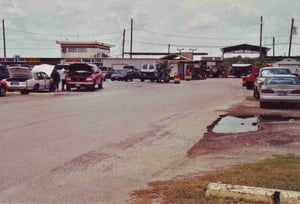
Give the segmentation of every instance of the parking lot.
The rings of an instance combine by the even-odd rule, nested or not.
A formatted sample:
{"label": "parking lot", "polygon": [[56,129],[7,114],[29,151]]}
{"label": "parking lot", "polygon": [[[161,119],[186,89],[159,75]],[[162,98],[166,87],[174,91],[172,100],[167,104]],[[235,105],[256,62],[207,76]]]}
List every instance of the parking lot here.
{"label": "parking lot", "polygon": [[[124,203],[131,191],[143,187],[149,182],[154,180],[167,179],[205,173],[215,169],[225,168],[237,163],[259,160],[274,154],[299,153],[299,122],[300,112],[298,107],[273,107],[266,109],[259,108],[259,102],[253,99],[252,92],[241,87],[240,79],[233,78],[183,81],[179,84],[162,84],[147,82],[143,83],[137,80],[131,82],[105,81],[103,89],[93,91],[78,91],[22,95],[11,92],[0,100],[0,110],[3,114],[0,120],[1,137],[0,148],[1,169],[0,202],[75,202]],[[238,116],[243,115],[265,116],[258,131],[253,132],[229,134],[218,134],[210,132],[207,128],[217,120],[219,116],[225,114]],[[268,115],[273,119],[279,116],[289,119],[281,121],[266,121]]]}

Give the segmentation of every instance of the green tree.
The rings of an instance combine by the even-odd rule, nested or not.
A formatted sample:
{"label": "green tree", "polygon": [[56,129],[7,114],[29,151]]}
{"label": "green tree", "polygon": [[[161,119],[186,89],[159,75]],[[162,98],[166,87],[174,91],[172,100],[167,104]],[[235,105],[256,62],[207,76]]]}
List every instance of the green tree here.
{"label": "green tree", "polygon": [[170,80],[171,67],[168,61],[169,60],[164,60],[159,63],[160,65],[158,71],[158,73],[159,77],[158,82],[161,82],[168,83]]}

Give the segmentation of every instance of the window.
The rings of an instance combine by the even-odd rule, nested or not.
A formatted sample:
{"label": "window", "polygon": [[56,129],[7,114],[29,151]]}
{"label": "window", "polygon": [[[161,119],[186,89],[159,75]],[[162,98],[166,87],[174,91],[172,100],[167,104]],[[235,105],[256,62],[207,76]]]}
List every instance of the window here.
{"label": "window", "polygon": [[68,52],[77,52],[77,48],[68,48]]}
{"label": "window", "polygon": [[82,53],[86,53],[87,52],[87,48],[78,48],[78,52]]}

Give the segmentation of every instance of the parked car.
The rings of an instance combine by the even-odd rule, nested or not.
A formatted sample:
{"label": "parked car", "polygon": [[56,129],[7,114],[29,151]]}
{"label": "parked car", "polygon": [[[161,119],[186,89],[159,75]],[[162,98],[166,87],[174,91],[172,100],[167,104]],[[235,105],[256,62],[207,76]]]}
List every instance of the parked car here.
{"label": "parked car", "polygon": [[117,69],[119,70],[115,70],[113,74],[110,77],[112,81],[116,80],[121,81],[125,81],[127,82],[128,80],[133,81],[134,77],[133,72],[131,70],[125,69]]}
{"label": "parked car", "polygon": [[131,65],[126,65],[122,68],[125,69],[129,70],[133,72],[133,77],[137,79],[138,78],[140,77],[140,73],[139,69],[138,69],[135,67]]}
{"label": "parked car", "polygon": [[102,72],[104,82],[106,79],[109,79],[111,75],[114,71],[114,69],[110,67],[105,66],[101,66],[99,67]]}
{"label": "parked car", "polygon": [[4,79],[9,78],[9,73],[6,66],[4,65],[0,65],[0,80]]}
{"label": "parked car", "polygon": [[26,82],[27,84],[27,90],[30,91],[36,91],[34,92],[43,91],[54,91],[53,82],[51,78],[44,72],[38,71],[32,71],[32,78],[27,80]]}
{"label": "parked car", "polygon": [[8,87],[5,81],[0,81],[0,97],[5,96],[7,91],[8,91]]}
{"label": "parked car", "polygon": [[262,86],[266,77],[270,75],[292,75],[291,71],[289,68],[285,67],[264,67],[266,68],[261,68],[257,77],[254,84],[253,93],[254,98],[259,99],[260,97],[259,92],[260,94],[260,89]]}
{"label": "parked car", "polygon": [[142,64],[141,67],[140,77],[140,81],[143,82],[146,80],[151,80],[152,82],[155,81],[159,81],[159,74],[158,69],[159,71],[160,65],[158,63],[155,63],[151,64]]}
{"label": "parked car", "polygon": [[66,78],[66,87],[67,91],[70,91],[72,87],[78,88],[78,89],[82,87],[87,88],[93,91],[94,91],[96,86],[100,89],[103,88],[103,79],[102,72],[98,67],[98,66],[94,64],[78,63],[74,63],[69,65],[68,69],[69,71]]}
{"label": "parked car", "polygon": [[9,77],[5,79],[2,80],[7,83],[8,89],[8,91],[21,91],[22,94],[28,93],[27,82],[27,80],[32,78],[32,75],[30,70],[28,67],[18,66],[9,66],[8,65],[7,70],[9,74]]}
{"label": "parked car", "polygon": [[255,85],[256,78],[259,74],[259,70],[262,68],[264,68],[267,66],[252,66],[252,68],[247,76],[243,76],[242,79],[242,86],[247,88],[248,89],[253,89],[254,87],[254,83]]}
{"label": "parked car", "polygon": [[260,107],[263,108],[267,107],[268,103],[273,102],[279,102],[296,103],[300,103],[300,81],[296,76],[292,75],[271,75],[267,77],[266,78],[260,90]]}

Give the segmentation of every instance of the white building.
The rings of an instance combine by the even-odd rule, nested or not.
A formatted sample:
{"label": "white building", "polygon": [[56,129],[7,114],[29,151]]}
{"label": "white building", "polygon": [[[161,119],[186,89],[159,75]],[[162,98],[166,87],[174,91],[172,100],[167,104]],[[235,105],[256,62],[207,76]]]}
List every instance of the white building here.
{"label": "white building", "polygon": [[287,59],[284,59],[280,61],[273,63],[273,66],[276,67],[286,67],[290,68],[292,73],[294,73],[299,74],[300,72],[300,61],[295,60],[290,58],[285,58]]}
{"label": "white building", "polygon": [[64,59],[71,58],[75,58],[79,59],[88,58],[98,58],[109,57],[110,55],[110,48],[114,46],[112,45],[103,43],[98,41],[90,42],[61,41],[57,41],[56,43],[61,45],[61,58],[66,58]]}

